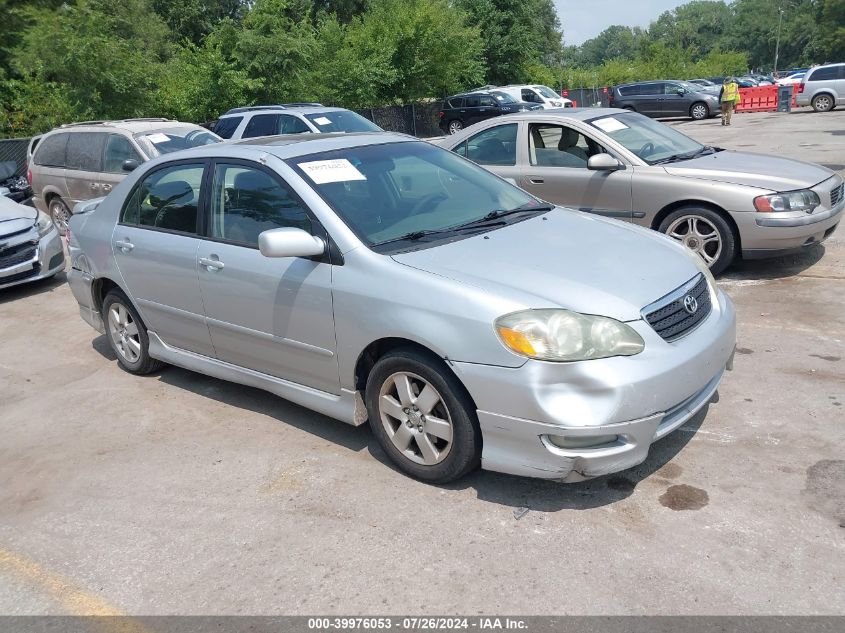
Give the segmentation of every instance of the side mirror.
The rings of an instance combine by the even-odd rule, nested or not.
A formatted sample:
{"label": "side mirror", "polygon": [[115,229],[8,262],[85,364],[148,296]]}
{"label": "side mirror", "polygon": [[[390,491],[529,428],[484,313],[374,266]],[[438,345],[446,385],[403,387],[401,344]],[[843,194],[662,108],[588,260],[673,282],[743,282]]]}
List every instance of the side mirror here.
{"label": "side mirror", "polygon": [[289,257],[310,257],[322,255],[326,248],[325,243],[319,238],[313,236],[301,229],[289,227],[273,229],[260,233],[258,237],[259,251],[263,256],[272,258]]}
{"label": "side mirror", "polygon": [[686,95],[686,90],[683,88],[681,87],[676,89],[677,94],[683,96],[685,93]]}
{"label": "side mirror", "polygon": [[587,166],[589,170],[604,171],[612,171],[624,169],[624,165],[614,157],[606,153],[600,153],[589,157]]}
{"label": "side mirror", "polygon": [[128,159],[123,162],[122,166],[122,170],[126,172],[130,172],[134,170],[139,167],[139,162],[134,159]]}

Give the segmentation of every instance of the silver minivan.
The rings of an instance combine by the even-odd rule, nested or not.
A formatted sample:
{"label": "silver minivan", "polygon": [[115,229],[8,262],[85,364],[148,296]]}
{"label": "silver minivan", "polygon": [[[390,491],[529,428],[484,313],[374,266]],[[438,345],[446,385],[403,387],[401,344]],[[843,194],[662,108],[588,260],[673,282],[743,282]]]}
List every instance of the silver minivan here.
{"label": "silver minivan", "polygon": [[123,369],[139,375],[168,363],[268,391],[353,426],[368,423],[388,458],[409,475],[430,482],[452,481],[476,467],[560,481],[576,481],[628,468],[646,459],[650,445],[707,407],[731,361],[735,343],[735,310],[700,259],[659,233],[544,203],[455,153],[403,135],[354,133],[262,138],[189,150],[151,161],[129,175],[102,202],[79,205],[70,221],[71,287],[83,318],[105,336]]}
{"label": "silver minivan", "polygon": [[800,106],[812,106],[816,112],[828,112],[838,105],[845,105],[845,63],[836,63],[816,67],[809,70],[800,84],[796,98],[796,104]]}
{"label": "silver minivan", "polygon": [[31,142],[28,177],[33,189],[35,207],[50,215],[61,234],[65,233],[67,220],[74,205],[81,201],[104,196],[133,169],[143,162],[165,153],[221,141],[217,135],[197,125],[159,118],[112,121],[92,121],[63,125]]}

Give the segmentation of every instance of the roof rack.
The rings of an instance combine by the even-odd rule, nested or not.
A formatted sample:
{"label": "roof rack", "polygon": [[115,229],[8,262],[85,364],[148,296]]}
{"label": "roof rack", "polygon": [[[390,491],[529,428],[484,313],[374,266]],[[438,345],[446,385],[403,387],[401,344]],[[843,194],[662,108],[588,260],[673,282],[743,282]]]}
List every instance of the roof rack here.
{"label": "roof rack", "polygon": [[91,120],[89,121],[83,121],[63,124],[59,127],[64,128],[78,126],[101,125],[105,124],[110,123],[110,121],[104,120]]}
{"label": "roof rack", "polygon": [[65,128],[79,126],[111,125],[119,123],[144,122],[169,122],[173,120],[165,118],[126,118],[128,119],[106,120],[98,120],[82,121],[63,124],[59,127]]}
{"label": "roof rack", "polygon": [[224,115],[261,110],[283,110],[291,108],[304,107],[323,107],[323,104],[314,102],[293,102],[295,103],[290,103],[270,105],[264,105],[240,107],[233,108],[224,113]]}
{"label": "roof rack", "polygon": [[168,122],[173,120],[171,119],[159,117],[148,117],[146,118],[128,118],[119,120],[118,122]]}

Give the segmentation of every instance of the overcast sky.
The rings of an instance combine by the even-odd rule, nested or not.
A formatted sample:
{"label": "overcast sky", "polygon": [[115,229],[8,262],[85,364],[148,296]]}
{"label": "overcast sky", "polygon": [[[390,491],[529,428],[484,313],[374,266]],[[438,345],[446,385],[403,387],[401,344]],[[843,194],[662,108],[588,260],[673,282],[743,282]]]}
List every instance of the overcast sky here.
{"label": "overcast sky", "polygon": [[616,24],[646,27],[663,12],[685,3],[690,0],[554,0],[563,29],[565,45],[579,45],[598,34],[609,26]]}

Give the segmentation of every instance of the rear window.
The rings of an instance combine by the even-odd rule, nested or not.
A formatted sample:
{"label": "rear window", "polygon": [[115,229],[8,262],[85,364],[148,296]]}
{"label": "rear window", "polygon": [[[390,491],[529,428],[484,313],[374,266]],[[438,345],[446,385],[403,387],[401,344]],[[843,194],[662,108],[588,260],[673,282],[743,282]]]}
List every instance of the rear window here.
{"label": "rear window", "polygon": [[252,138],[279,134],[279,115],[275,114],[257,114],[250,119],[244,131],[243,138]]}
{"label": "rear window", "polygon": [[458,108],[462,107],[464,101],[463,97],[454,97],[456,98],[449,99],[446,104],[448,108]]}
{"label": "rear window", "polygon": [[35,164],[42,166],[61,167],[65,167],[67,141],[69,135],[66,133],[59,133],[48,136],[41,141],[33,158]]}
{"label": "rear window", "polygon": [[99,132],[77,132],[69,134],[66,155],[66,165],[67,169],[91,172],[102,172],[102,161],[107,135]]}
{"label": "rear window", "polygon": [[845,65],[834,66],[819,68],[812,72],[812,73],[806,81],[815,81],[832,80],[845,77],[842,72],[845,71]]}
{"label": "rear window", "polygon": [[218,120],[213,129],[213,132],[225,139],[230,139],[243,119],[242,115],[233,117],[225,117]]}

